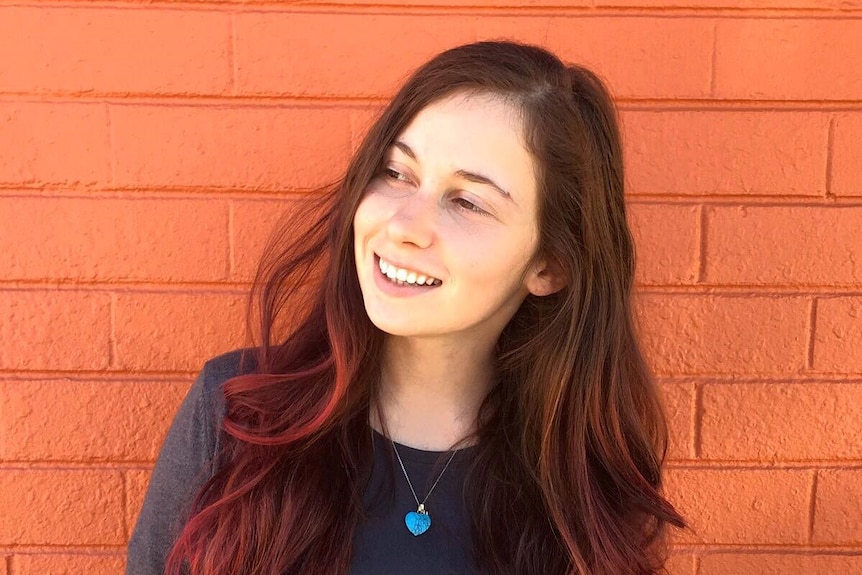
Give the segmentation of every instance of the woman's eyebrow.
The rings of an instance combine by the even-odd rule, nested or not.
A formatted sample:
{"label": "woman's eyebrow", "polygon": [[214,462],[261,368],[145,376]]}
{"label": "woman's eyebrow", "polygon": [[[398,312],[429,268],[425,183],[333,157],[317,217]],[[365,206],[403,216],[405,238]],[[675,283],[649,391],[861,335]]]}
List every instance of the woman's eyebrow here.
{"label": "woman's eyebrow", "polygon": [[[480,184],[486,185],[494,189],[505,198],[517,205],[510,193],[500,186],[487,176],[466,170],[460,169],[455,172],[455,176],[465,180]],[[392,144],[414,161],[418,161],[415,153],[409,145],[399,139]]]}

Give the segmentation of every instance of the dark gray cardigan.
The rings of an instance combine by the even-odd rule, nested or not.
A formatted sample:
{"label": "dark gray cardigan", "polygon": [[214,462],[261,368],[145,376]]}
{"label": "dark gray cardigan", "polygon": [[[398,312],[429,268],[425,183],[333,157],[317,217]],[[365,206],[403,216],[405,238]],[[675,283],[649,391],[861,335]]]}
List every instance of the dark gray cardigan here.
{"label": "dark gray cardigan", "polygon": [[[404,522],[405,513],[416,510],[416,504],[400,467],[394,459],[392,443],[369,426],[368,431],[373,435],[374,465],[370,482],[365,491],[366,516],[357,527],[353,543],[353,558],[349,575],[418,575],[471,574],[472,548],[469,521],[463,497],[463,487],[467,468],[475,448],[469,447],[458,452],[425,504],[432,517],[432,527],[418,538],[409,533]],[[126,575],[161,575],[164,571],[165,559],[181,527],[195,494],[214,472],[213,462],[224,412],[223,383],[234,376],[252,371],[254,364],[251,350],[238,350],[213,358],[207,362],[187,394],[168,432],[155,465],[142,508],[128,546]],[[434,466],[446,453],[419,450],[395,443],[420,500],[424,499],[440,470]]]}

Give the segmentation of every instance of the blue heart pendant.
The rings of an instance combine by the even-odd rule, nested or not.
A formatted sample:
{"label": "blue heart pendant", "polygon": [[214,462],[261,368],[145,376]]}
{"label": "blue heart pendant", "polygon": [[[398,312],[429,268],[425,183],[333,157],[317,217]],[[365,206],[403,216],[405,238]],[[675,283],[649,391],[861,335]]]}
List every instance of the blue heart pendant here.
{"label": "blue heart pendant", "polygon": [[420,511],[418,512],[410,511],[405,516],[405,522],[408,529],[414,536],[419,536],[428,530],[431,524],[431,518],[424,510],[423,506],[420,506]]}

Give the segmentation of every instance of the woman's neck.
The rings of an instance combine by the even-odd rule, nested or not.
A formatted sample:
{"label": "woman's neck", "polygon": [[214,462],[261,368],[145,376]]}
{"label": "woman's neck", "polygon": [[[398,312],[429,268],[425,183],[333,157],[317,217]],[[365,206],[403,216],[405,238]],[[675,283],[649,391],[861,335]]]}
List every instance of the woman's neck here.
{"label": "woman's neck", "polygon": [[386,433],[394,441],[414,448],[432,451],[446,451],[463,438],[474,431],[479,407],[490,389],[493,378],[493,364],[490,350],[433,339],[389,337],[384,348],[380,391],[376,408],[371,410],[371,425],[380,432],[384,432],[376,411],[381,412],[386,424]]}

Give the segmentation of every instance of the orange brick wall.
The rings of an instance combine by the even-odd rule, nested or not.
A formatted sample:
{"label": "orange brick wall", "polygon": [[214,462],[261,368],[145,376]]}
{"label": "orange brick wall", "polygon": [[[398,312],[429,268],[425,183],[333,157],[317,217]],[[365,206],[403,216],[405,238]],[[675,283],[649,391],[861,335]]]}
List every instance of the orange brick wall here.
{"label": "orange brick wall", "polygon": [[409,69],[444,47],[480,38],[509,37],[546,44],[564,57],[591,65],[608,79],[621,105],[627,155],[631,215],[639,256],[637,311],[649,356],[665,393],[672,431],[667,491],[695,528],[674,538],[673,575],[846,575],[862,573],[862,0],[420,0],[388,6],[376,0],[143,2],[0,0],[0,575],[59,573],[117,574],[162,436],[189,383],[206,358],[245,343],[243,301],[264,236],[293,193],[313,188],[339,172],[373,113]]}

